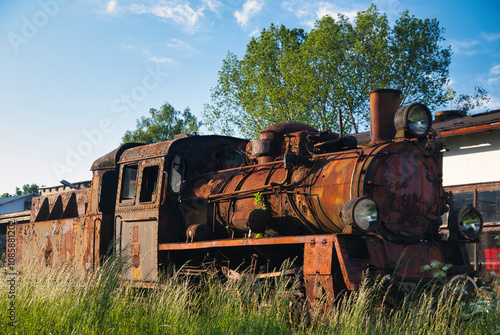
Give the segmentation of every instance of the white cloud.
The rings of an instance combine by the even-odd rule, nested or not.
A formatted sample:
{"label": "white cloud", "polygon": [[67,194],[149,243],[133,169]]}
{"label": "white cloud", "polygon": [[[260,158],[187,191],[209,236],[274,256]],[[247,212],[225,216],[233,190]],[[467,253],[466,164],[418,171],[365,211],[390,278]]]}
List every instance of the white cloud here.
{"label": "white cloud", "polygon": [[262,9],[264,4],[263,1],[257,0],[247,0],[244,4],[242,9],[241,11],[237,10],[234,13],[235,18],[236,18],[238,23],[244,28],[248,25],[249,20],[259,13]]}
{"label": "white cloud", "polygon": [[176,61],[168,57],[160,57],[152,56],[154,57],[150,57],[150,60],[157,64],[164,64],[172,66],[177,66],[178,64]]}
{"label": "white cloud", "polygon": [[500,65],[496,65],[491,68],[488,73],[488,80],[487,80],[490,85],[496,85],[500,84]]}
{"label": "white cloud", "polygon": [[318,5],[317,9],[315,10],[316,18],[320,19],[325,16],[330,16],[334,18],[336,18],[338,13],[341,13],[350,19],[351,21],[354,20],[357,15],[358,10],[353,9],[341,8],[336,6],[331,3],[327,3],[321,2]]}
{"label": "white cloud", "polygon": [[218,15],[219,15],[218,10],[219,7],[221,7],[221,3],[215,0],[203,0],[202,2],[207,6],[210,11]]}
{"label": "white cloud", "polygon": [[481,37],[482,37],[488,41],[495,41],[499,39],[500,39],[500,32],[496,33],[481,33]]}
{"label": "white cloud", "polygon": [[450,43],[453,51],[456,54],[464,54],[470,56],[476,54],[478,51],[474,49],[474,48],[481,43],[477,40],[463,41],[452,40]]}
{"label": "white cloud", "polygon": [[[154,56],[154,54],[162,53],[162,51],[157,51],[153,52],[147,47],[141,45],[125,42],[123,42],[116,45],[115,47],[119,49],[133,54],[137,54],[142,56],[150,61],[155,62],[153,63],[164,65],[168,67],[175,67],[179,66],[179,63],[173,59],[169,57],[162,57]],[[178,45],[182,45],[180,40]],[[169,46],[169,44],[166,45]]]}
{"label": "white cloud", "polygon": [[117,1],[115,0],[110,0],[107,4],[105,12],[109,14],[115,14],[117,10]]}
{"label": "white cloud", "polygon": [[199,18],[203,16],[203,12],[194,10],[187,4],[180,4],[176,5],[160,5],[152,8],[151,11],[152,14],[162,18],[171,19],[175,22],[181,25],[186,25],[193,28],[195,27],[199,19]]}
{"label": "white cloud", "polygon": [[283,9],[295,14],[302,24],[313,28],[316,21],[327,15],[337,19],[339,12],[351,20],[354,20],[358,11],[366,10],[367,6],[360,5],[347,1],[337,1],[334,3],[322,1],[314,2],[306,2],[299,0],[290,0],[282,4]]}
{"label": "white cloud", "polygon": [[168,42],[167,41],[166,45],[169,49],[170,50],[176,52],[181,52],[183,55],[183,57],[190,57],[194,54],[196,53],[196,49],[191,45],[188,43],[184,41],[173,38]]}
{"label": "white cloud", "polygon": [[257,37],[260,33],[261,30],[257,27],[251,32],[250,32],[249,36],[252,37]]}
{"label": "white cloud", "polygon": [[495,65],[497,66],[492,67],[489,72],[491,76],[492,75],[500,75],[500,65]]}
{"label": "white cloud", "polygon": [[500,96],[494,96],[490,91],[490,96],[489,94],[490,99],[486,104],[485,108],[486,107],[489,110],[496,110],[500,109]]}
{"label": "white cloud", "polygon": [[149,10],[145,5],[141,4],[133,4],[128,7],[128,10],[134,14],[144,14],[149,12]]}
{"label": "white cloud", "polygon": [[175,2],[163,2],[150,6],[134,4],[129,7],[130,11],[135,14],[151,14],[161,18],[172,20],[176,23],[183,26],[188,30],[196,30],[198,21],[203,15],[203,9],[194,10],[188,3],[179,3]]}
{"label": "white cloud", "polygon": [[193,49],[193,47],[189,44],[186,42],[173,38],[166,44],[168,48],[180,49],[190,51],[194,50]]}
{"label": "white cloud", "polygon": [[219,16],[218,9],[221,5],[219,1],[215,0],[202,0],[198,6],[192,6],[188,0],[154,0],[146,2],[140,2],[136,0],[129,1],[123,0],[118,4],[117,0],[108,0],[105,13],[110,14],[114,14],[118,9],[122,12],[126,12],[137,15],[149,14],[165,20],[170,21],[180,26],[185,30],[189,32],[193,32],[199,29],[201,24],[200,22],[204,16],[204,12],[212,12]]}

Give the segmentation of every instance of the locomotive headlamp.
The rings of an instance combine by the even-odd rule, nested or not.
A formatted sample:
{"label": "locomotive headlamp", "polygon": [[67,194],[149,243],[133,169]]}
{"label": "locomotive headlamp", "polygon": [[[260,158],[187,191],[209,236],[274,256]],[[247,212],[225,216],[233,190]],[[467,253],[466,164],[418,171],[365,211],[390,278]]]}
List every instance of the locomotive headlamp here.
{"label": "locomotive headlamp", "polygon": [[465,207],[459,208],[451,212],[448,220],[448,224],[450,232],[450,238],[455,239],[459,238],[460,239],[473,240],[477,239],[481,232],[483,227],[483,220],[481,215],[478,210],[471,205]]}
{"label": "locomotive headlamp", "polygon": [[399,108],[395,114],[394,123],[397,133],[396,138],[407,137],[414,138],[426,136],[429,131],[430,131],[432,123],[432,117],[428,108],[424,105],[420,103],[413,103]]}
{"label": "locomotive headlamp", "polygon": [[379,223],[380,219],[380,215],[378,207],[376,203],[372,199],[365,197],[350,199],[345,205],[342,212],[342,219],[346,225],[353,225],[361,231],[367,233],[375,230]]}

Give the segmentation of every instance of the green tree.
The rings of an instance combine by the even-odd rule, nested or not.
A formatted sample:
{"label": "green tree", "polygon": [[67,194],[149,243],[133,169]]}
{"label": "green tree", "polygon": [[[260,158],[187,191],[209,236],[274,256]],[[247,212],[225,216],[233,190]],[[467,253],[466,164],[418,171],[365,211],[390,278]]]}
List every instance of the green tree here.
{"label": "green tree", "polygon": [[392,70],[390,80],[387,84],[402,91],[402,104],[418,101],[426,104],[431,108],[445,103],[444,94],[448,82],[449,68],[451,56],[451,47],[442,48],[441,43],[444,39],[444,29],[439,27],[439,22],[435,19],[419,19],[410,15],[406,10],[396,22],[391,35],[390,50],[392,66],[387,69]]}
{"label": "green tree", "polygon": [[123,143],[137,142],[142,143],[154,143],[173,139],[174,135],[184,133],[190,133],[197,132],[201,124],[193,114],[191,113],[189,108],[187,108],[182,112],[176,110],[168,103],[164,103],[159,110],[152,108],[149,111],[150,117],[146,117],[144,116],[137,120],[137,129],[133,131],[127,130],[122,138]]}
{"label": "green tree", "polygon": [[234,126],[242,130],[243,126],[245,116],[244,111],[240,104],[240,100],[238,97],[240,90],[239,85],[240,81],[239,68],[239,62],[236,56],[229,51],[223,62],[222,68],[219,72],[218,85],[210,91],[213,103],[212,105],[208,104],[204,104],[204,120],[210,131],[216,131],[225,135],[234,135]]}
{"label": "green tree", "polygon": [[16,187],[16,190],[14,194],[5,193],[0,196],[0,198],[4,198],[7,197],[33,193],[39,195],[41,194],[39,187],[37,184],[26,184],[21,187],[22,188]]}
{"label": "green tree", "polygon": [[204,110],[205,123],[210,131],[215,131],[228,135],[233,134],[233,129],[235,125],[244,136],[252,137],[260,129],[273,123],[291,121],[304,121],[308,120],[301,112],[297,99],[297,88],[291,80],[290,73],[293,69],[296,55],[305,39],[305,32],[301,29],[288,29],[283,26],[277,27],[271,24],[270,29],[264,29],[258,38],[252,38],[248,44],[244,59],[240,62],[233,53],[229,52],[223,62],[222,68],[219,72],[218,85],[212,89],[211,95],[213,104],[206,104]]}
{"label": "green tree", "polygon": [[359,12],[353,26],[346,17],[339,15],[337,21],[328,16],[316,22],[315,28],[311,31],[301,51],[303,59],[299,65],[298,78],[299,85],[308,89],[302,96],[303,102],[303,110],[315,111],[316,117],[310,117],[316,127],[322,129],[327,128],[340,130],[339,117],[342,121],[343,131],[358,132],[359,124],[365,123],[369,121],[367,110],[368,93],[371,89],[385,86],[388,76],[384,69],[388,63],[387,40],[389,28],[387,19],[385,15],[379,16],[373,5],[366,12]]}
{"label": "green tree", "polygon": [[230,52],[224,61],[217,85],[212,91],[212,104],[205,105],[204,116],[208,129],[215,132],[230,133],[234,127],[245,136],[254,137],[266,126],[273,123],[290,121],[307,123],[321,129],[339,130],[340,119],[345,131],[358,132],[362,127],[367,128],[369,124],[369,91],[378,88],[393,88],[402,90],[402,103],[418,101],[433,107],[446,102],[444,88],[448,80],[448,71],[451,53],[450,48],[442,46],[443,31],[436,20],[422,20],[409,15],[408,11],[403,12],[392,28],[389,24],[386,15],[379,13],[374,4],[365,11],[359,12],[353,23],[340,13],[336,19],[327,16],[316,22],[314,29],[308,34],[302,30],[271,26],[249,42],[245,55],[241,61]]}
{"label": "green tree", "polygon": [[475,108],[481,108],[485,107],[490,100],[488,93],[484,87],[476,85],[473,94],[463,94],[457,95],[457,92],[453,88],[448,86],[445,94],[444,98],[447,102],[449,104],[448,108],[452,110],[461,110],[466,112]]}
{"label": "green tree", "polygon": [[480,86],[475,86],[473,95],[465,94],[461,94],[455,98],[456,109],[467,111],[471,110],[475,108],[480,108],[485,106],[490,100],[488,93],[484,87]]}

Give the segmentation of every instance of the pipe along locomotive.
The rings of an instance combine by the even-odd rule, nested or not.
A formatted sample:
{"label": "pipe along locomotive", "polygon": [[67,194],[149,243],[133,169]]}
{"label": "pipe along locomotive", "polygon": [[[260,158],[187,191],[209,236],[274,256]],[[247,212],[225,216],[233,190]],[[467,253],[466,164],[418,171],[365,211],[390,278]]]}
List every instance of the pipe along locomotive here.
{"label": "pipe along locomotive", "polygon": [[216,264],[228,277],[240,277],[244,272],[263,278],[280,275],[279,267],[286,259],[295,259],[296,268],[301,268],[306,294],[311,301],[327,294],[331,299],[343,290],[357,290],[366,270],[375,275],[389,276],[408,289],[420,281],[430,281],[433,274],[421,271],[421,267],[434,261],[453,265],[447,272],[448,280],[459,276],[473,282],[474,271],[469,261],[465,244],[476,241],[482,229],[481,214],[471,206],[451,211],[448,222],[449,234],[441,233],[442,217],[449,209],[442,183],[442,145],[433,138],[431,113],[425,105],[418,103],[400,107],[400,91],[388,89],[370,91],[371,141],[366,145],[358,145],[356,138],[318,130],[304,124],[284,123],[273,125],[260,132],[258,140],[253,141],[223,136],[178,135],[171,141],[149,144],[125,144],[95,161],[92,166],[91,188],[51,194],[33,199],[30,223],[16,225],[17,264],[35,262],[51,265],[67,262],[84,271],[95,269],[106,256],[108,249],[130,258],[130,264],[123,272],[125,278],[143,286],[154,284],[160,272],[171,266],[182,269],[185,274],[197,275]]}

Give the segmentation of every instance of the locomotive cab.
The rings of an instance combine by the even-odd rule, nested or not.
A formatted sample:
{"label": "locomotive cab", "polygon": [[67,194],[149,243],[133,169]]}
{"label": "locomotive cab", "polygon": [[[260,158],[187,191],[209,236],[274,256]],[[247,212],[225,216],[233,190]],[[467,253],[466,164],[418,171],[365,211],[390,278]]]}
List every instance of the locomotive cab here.
{"label": "locomotive cab", "polygon": [[[131,265],[125,276],[129,280],[150,282],[157,279],[159,265],[163,263],[162,255],[158,253],[158,244],[185,241],[186,225],[193,222],[206,223],[206,219],[200,215],[200,202],[183,201],[185,190],[193,178],[199,174],[213,170],[241,165],[244,157],[237,152],[243,149],[248,142],[244,140],[215,136],[202,137],[194,136],[179,136],[176,140],[144,145],[132,145],[123,149],[116,162],[113,177],[117,177],[115,193],[111,196],[115,196],[112,228],[116,244],[116,252],[131,259]],[[101,197],[100,206],[111,201],[105,194],[108,186],[105,177],[109,170],[103,176],[101,183]],[[95,162],[95,171],[99,171],[98,166],[102,166]],[[210,164],[203,163],[210,160]]]}

